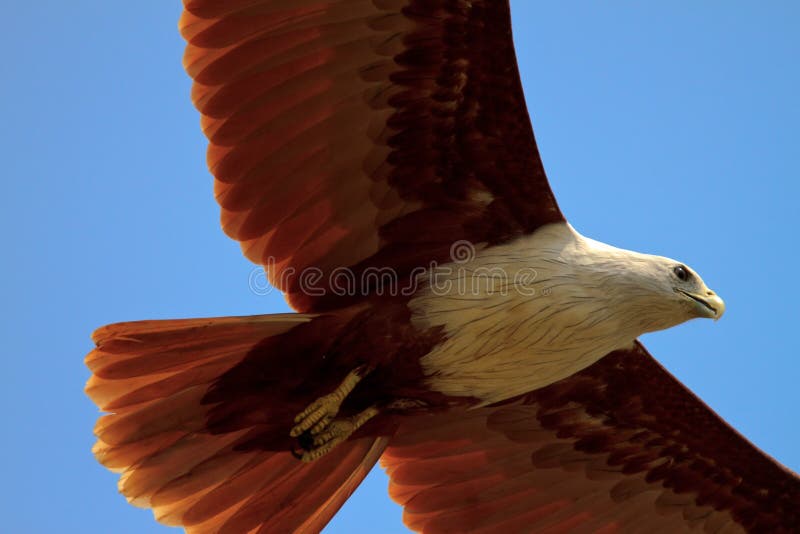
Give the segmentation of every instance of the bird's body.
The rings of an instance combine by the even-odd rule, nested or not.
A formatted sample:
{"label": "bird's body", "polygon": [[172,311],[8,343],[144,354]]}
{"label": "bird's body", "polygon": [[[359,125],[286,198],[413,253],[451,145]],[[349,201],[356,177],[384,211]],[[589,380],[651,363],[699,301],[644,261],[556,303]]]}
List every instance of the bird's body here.
{"label": "bird's body", "polygon": [[406,525],[421,532],[638,532],[691,530],[797,532],[800,528],[800,480],[747,442],[656,363],[636,338],[699,317],[719,319],[725,306],[693,270],[671,259],[614,248],[582,236],[566,222],[549,187],[527,114],[513,47],[508,1],[495,0],[185,0],[180,30],[188,42],[184,65],[195,83],[192,96],[210,144],[208,155],[224,229],[265,272],[299,313],[256,316],[121,323],[97,329],[87,363],[92,372],[86,391],[106,414],[97,422],[95,455],[106,467],[121,472],[120,491],[135,505],[152,508],[158,520],[196,534],[318,532],[381,458],[391,478],[390,495],[404,506]]}
{"label": "bird's body", "polygon": [[420,329],[442,328],[445,340],[420,359],[428,387],[448,395],[477,397],[485,404],[502,401],[554,383],[583,369],[615,350],[632,347],[639,335],[673,326],[689,318],[680,299],[671,300],[673,286],[661,281],[670,276],[677,261],[620,249],[586,238],[566,223],[554,223],[503,245],[485,248],[433,271],[431,282],[411,299],[412,321]]}

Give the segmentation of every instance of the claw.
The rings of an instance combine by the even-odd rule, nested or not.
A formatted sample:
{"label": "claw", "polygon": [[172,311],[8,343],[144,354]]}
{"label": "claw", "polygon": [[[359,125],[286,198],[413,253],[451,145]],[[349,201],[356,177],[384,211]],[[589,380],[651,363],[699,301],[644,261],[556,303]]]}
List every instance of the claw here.
{"label": "claw", "polygon": [[379,413],[379,410],[374,406],[365,410],[356,416],[334,420],[323,426],[318,424],[315,428],[319,427],[319,431],[304,435],[312,438],[312,447],[308,447],[306,451],[297,456],[300,460],[307,463],[315,461],[325,455],[338,445],[346,440],[357,430],[373,417]]}
{"label": "claw", "polygon": [[314,450],[304,452],[298,459],[305,463],[310,463],[320,458],[330,452],[334,446],[334,444],[331,444],[321,448],[312,449]]}
{"label": "claw", "polygon": [[348,396],[363,377],[365,372],[363,365],[349,373],[342,382],[333,392],[318,399],[311,404],[294,418],[295,425],[290,431],[290,437],[297,438],[309,430],[313,434],[321,432],[338,413],[342,402]]}
{"label": "claw", "polygon": [[309,431],[310,435],[317,435],[321,433],[325,428],[329,426],[332,420],[330,416],[327,416],[321,420],[314,425]]}
{"label": "claw", "polygon": [[293,421],[297,424],[290,430],[290,437],[297,437],[307,431],[317,427],[321,423],[324,425],[334,417],[338,412],[340,407],[341,401],[332,395],[326,395],[313,403],[296,417]]}
{"label": "claw", "polygon": [[355,430],[355,423],[350,419],[341,419],[335,421],[328,425],[326,429],[322,432],[311,434],[314,435],[313,444],[316,447],[321,447],[330,443],[334,443],[338,444],[342,439],[352,434]]}

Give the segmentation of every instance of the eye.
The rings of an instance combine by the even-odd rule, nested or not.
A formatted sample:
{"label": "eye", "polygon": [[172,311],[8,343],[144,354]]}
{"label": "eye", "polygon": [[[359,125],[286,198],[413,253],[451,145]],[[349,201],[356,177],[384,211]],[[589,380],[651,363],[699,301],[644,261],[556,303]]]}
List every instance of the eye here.
{"label": "eye", "polygon": [[691,276],[688,270],[684,265],[678,265],[673,268],[674,275],[680,280],[685,282],[691,278]]}

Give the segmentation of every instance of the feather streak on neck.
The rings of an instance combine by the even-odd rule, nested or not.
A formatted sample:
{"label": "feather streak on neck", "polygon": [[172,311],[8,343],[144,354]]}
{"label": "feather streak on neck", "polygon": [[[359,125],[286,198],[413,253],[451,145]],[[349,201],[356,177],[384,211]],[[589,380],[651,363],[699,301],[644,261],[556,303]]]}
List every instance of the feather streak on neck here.
{"label": "feather streak on neck", "polygon": [[648,256],[618,249],[583,237],[565,223],[555,223],[515,241],[481,250],[466,262],[447,265],[444,273],[411,300],[412,319],[419,328],[442,327],[447,338],[421,361],[428,386],[447,395],[477,397],[486,404],[510,398],[548,385],[582,370],[613,350],[630,346],[641,333],[659,328],[651,296],[642,288],[638,271],[648,264]]}

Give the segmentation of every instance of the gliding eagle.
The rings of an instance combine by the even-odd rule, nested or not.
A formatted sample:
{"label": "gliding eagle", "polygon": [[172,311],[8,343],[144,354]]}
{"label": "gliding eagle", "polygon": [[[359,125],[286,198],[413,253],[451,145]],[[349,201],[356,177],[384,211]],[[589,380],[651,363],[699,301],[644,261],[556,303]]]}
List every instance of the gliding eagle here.
{"label": "gliding eagle", "polygon": [[193,534],[315,532],[323,528],[380,458],[391,479],[390,495],[404,506],[407,527],[423,533],[464,532],[796,532],[800,531],[800,479],[750,444],[656,363],[636,338],[699,317],[719,319],[726,306],[692,269],[675,260],[618,249],[582,236],[566,222],[549,188],[526,109],[513,47],[508,0],[185,0],[180,29],[188,43],[184,64],[194,83],[192,98],[200,113],[224,229],[267,274],[299,313],[245,317],[133,322],[106,326],[93,333],[97,347],[85,359],[92,373],[86,392],[107,414],[97,422],[95,453],[101,464],[122,473],[120,489],[132,504],[152,508],[158,520]]}

